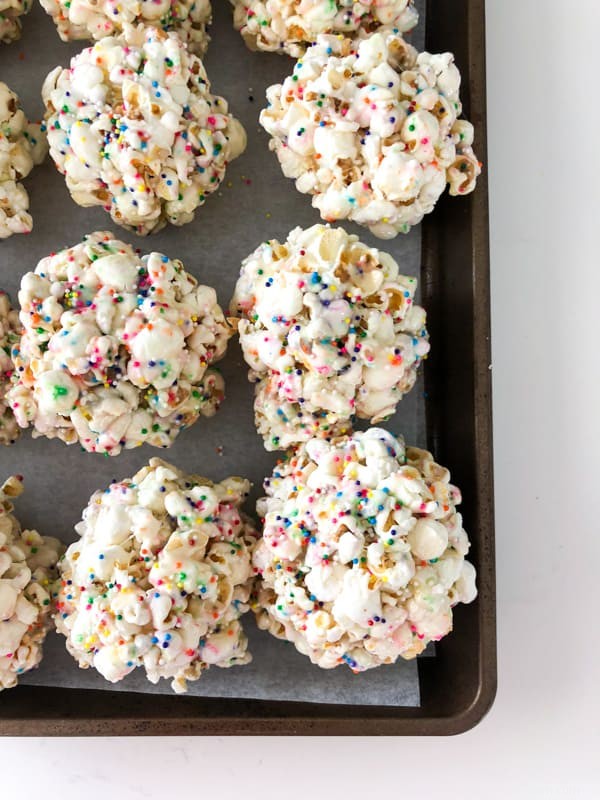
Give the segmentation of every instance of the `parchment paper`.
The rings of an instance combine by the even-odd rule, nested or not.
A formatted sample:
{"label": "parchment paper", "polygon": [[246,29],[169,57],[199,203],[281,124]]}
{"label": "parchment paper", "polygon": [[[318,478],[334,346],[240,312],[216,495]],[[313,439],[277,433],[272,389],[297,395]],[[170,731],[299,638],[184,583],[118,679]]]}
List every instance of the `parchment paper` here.
{"label": "parchment paper", "polygon": [[[284,238],[295,225],[306,227],[319,221],[318,212],[311,207],[309,198],[296,192],[293,182],[283,177],[276,159],[267,149],[267,136],[257,123],[267,86],[284,78],[293,64],[287,57],[249,52],[231,24],[231,10],[225,0],[213,0],[215,19],[206,64],[214,92],[227,97],[233,112],[245,125],[250,143],[245,154],[231,165],[221,191],[209,198],[192,223],[181,228],[169,227],[153,237],[141,238],[116,226],[102,209],[82,209],[73,203],[62,179],[49,159],[26,179],[35,226],[31,236],[16,235],[0,243],[0,284],[15,301],[21,276],[50,252],[77,243],[85,233],[107,229],[145,251],[157,250],[181,259],[188,270],[202,282],[216,287],[222,307],[228,307],[242,259],[266,238]],[[26,489],[16,511],[23,524],[71,543],[75,525],[92,492],[113,480],[133,475],[151,456],[160,456],[182,468],[218,480],[233,473],[247,477],[255,484],[247,509],[251,513],[264,477],[270,473],[278,455],[266,453],[253,425],[253,390],[237,343],[232,343],[221,367],[225,378],[227,398],[217,415],[184,431],[169,451],[147,446],[110,458],[82,452],[76,444],[69,447],[57,440],[34,439],[25,431],[15,446],[0,449],[0,478],[16,472],[25,475]],[[252,665],[225,670],[213,668],[189,688],[191,695],[303,700],[314,702],[416,706],[420,703],[416,662],[403,662],[355,676],[347,669],[325,671],[313,666],[288,643],[281,642],[256,629],[250,615],[245,617],[254,659]],[[84,44],[62,44],[49,17],[37,5],[25,19],[23,39],[9,46],[0,44],[0,78],[19,94],[30,119],[42,117],[41,86],[46,74],[57,64],[65,65]],[[23,683],[72,687],[170,693],[168,681],[152,687],[139,669],[119,685],[108,684],[92,670],[80,670],[65,650],[63,638],[53,634],[48,639],[42,667],[22,678]],[[423,388],[420,381],[386,426],[416,446],[425,444]],[[347,230],[358,233],[363,240],[393,254],[405,274],[418,275],[420,263],[420,229],[387,243],[376,239],[366,231],[348,223]],[[423,17],[412,41],[421,47],[423,39],[424,3],[417,2]]]}

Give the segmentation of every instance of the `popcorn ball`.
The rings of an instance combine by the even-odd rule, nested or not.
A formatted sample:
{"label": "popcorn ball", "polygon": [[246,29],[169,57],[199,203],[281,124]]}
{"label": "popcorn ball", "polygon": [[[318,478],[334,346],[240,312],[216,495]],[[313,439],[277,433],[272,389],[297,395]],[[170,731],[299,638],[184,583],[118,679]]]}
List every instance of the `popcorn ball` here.
{"label": "popcorn ball", "polygon": [[238,618],[247,610],[252,576],[250,551],[256,536],[252,524],[240,508],[250,488],[248,481],[234,476],[216,484],[200,476],[189,476],[156,457],[134,476],[93,495],[76,529],[81,538],[69,547],[60,566],[62,580],[57,600],[56,626],[66,638],[66,647],[82,668],[94,667],[108,681],[117,683],[137,667],[143,667],[150,682],[157,683],[160,678],[171,679],[174,692],[186,692],[186,681],[198,679],[210,665],[226,667],[250,662],[246,638]]}
{"label": "popcorn ball", "polygon": [[14,377],[7,399],[21,428],[33,426],[33,436],[57,437],[68,444],[79,442],[83,450],[111,455],[147,443],[159,447],[169,447],[181,431],[202,416],[213,416],[224,397],[224,380],[210,365],[222,358],[233,330],[224,316],[212,288],[198,284],[180,262],[155,252],[143,256],[108,233],[98,232],[86,236],[82,243],[42,259],[34,271],[23,276],[19,297],[23,335],[13,349]]}
{"label": "popcorn ball", "polygon": [[26,190],[20,181],[30,173],[34,165],[42,163],[47,151],[45,128],[37,124],[29,123],[20,106],[19,97],[4,83],[0,81],[0,239],[5,239],[15,233],[29,233],[32,228],[32,218],[28,212],[29,198]]}
{"label": "popcorn ball", "polygon": [[31,0],[0,0],[0,42],[9,43],[20,38],[22,26],[20,18],[28,13],[31,8]]}
{"label": "popcorn ball", "polygon": [[102,39],[73,58],[69,70],[58,67],[47,76],[42,92],[45,104],[51,155],[59,171],[65,175],[67,185],[75,202],[83,206],[103,206],[117,224],[143,235],[159,230],[169,222],[178,226],[192,221],[197,208],[218,188],[225,174],[227,164],[245,150],[246,136],[241,124],[229,114],[226,100],[210,93],[210,85],[202,62],[189,52],[177,34],[140,26],[127,28],[122,36]]}
{"label": "popcorn ball", "polygon": [[370,34],[385,25],[403,32],[411,30],[418,22],[418,14],[411,0],[363,0],[359,2],[352,0],[231,0],[234,7],[234,27],[239,30],[250,49],[255,50],[284,52],[294,57],[302,57],[308,45],[313,43],[320,34],[342,34],[348,37]]}
{"label": "popcorn ball", "polygon": [[469,603],[476,597],[474,568],[465,558],[470,546],[456,507],[461,501],[460,491],[449,483],[449,471],[435,463],[430,453],[416,448],[405,448],[402,440],[381,429],[375,428],[330,442],[313,439],[275,468],[272,478],[264,482],[267,496],[258,501],[257,512],[264,517],[264,533],[253,555],[254,568],[261,577],[255,602],[258,626],[294,643],[298,650],[324,669],[346,664],[355,672],[419,655],[430,641],[438,641],[452,630],[452,609],[458,602]]}
{"label": "popcorn ball", "polygon": [[385,239],[407,232],[432,210],[448,183],[451,196],[472,192],[481,168],[471,146],[474,134],[472,124],[459,118],[462,109],[459,97],[460,75],[451,54],[419,53],[394,32],[379,32],[358,43],[336,36],[319,36],[316,43],[295,66],[292,75],[267,90],[268,107],[261,112],[260,123],[272,137],[270,147],[276,154],[286,177],[295,179],[297,190],[313,196],[312,204],[326,221],[348,219],[369,228],[374,235]]}
{"label": "popcorn ball", "polygon": [[0,444],[5,445],[13,444],[19,435],[19,428],[14,418],[13,413],[6,400],[6,393],[10,386],[13,370],[11,355],[12,348],[19,338],[20,325],[17,311],[13,310],[8,297],[4,291],[0,290]]}
{"label": "popcorn ball", "polygon": [[55,22],[61,39],[65,41],[86,39],[99,40],[105,37],[119,35],[129,26],[139,24],[156,27],[166,31],[175,30],[187,44],[190,51],[202,55],[206,50],[210,38],[207,32],[207,26],[211,23],[212,12],[210,0],[136,0],[62,0],[40,0],[42,6]]}
{"label": "popcorn ball", "polygon": [[414,303],[417,280],[400,274],[398,265],[389,254],[371,248],[343,230],[318,224],[308,229],[295,228],[283,244],[274,239],[263,244],[244,261],[232,303],[232,311],[241,315],[239,330],[241,346],[250,369],[250,379],[257,382],[255,406],[256,424],[268,450],[288,447],[315,437],[329,437],[348,432],[353,415],[376,422],[393,414],[400,399],[413,387],[420,363],[429,350],[425,310]]}
{"label": "popcorn ball", "polygon": [[0,488],[0,691],[16,686],[19,675],[36,667],[41,662],[43,641],[51,624],[50,610],[51,596],[50,585],[56,577],[56,562],[64,549],[57,539],[42,536],[34,530],[22,530],[20,523],[14,515],[12,500],[21,495],[23,488],[22,479],[18,476],[11,476]]}

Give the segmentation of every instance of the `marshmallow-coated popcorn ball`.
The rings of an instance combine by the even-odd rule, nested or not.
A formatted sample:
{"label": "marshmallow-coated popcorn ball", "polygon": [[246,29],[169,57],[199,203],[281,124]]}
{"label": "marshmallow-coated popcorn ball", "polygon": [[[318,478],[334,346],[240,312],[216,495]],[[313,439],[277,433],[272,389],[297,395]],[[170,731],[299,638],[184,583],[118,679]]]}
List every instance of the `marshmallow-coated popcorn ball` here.
{"label": "marshmallow-coated popcorn ball", "polygon": [[330,442],[312,440],[275,468],[272,478],[264,482],[267,496],[258,501],[257,511],[264,519],[264,532],[253,556],[254,569],[261,577],[254,603],[259,627],[294,643],[297,649],[321,667],[332,668],[344,663],[356,672],[419,655],[430,641],[438,641],[452,630],[452,609],[458,602],[469,603],[476,597],[474,568],[465,558],[470,546],[456,507],[461,500],[460,491],[449,483],[449,472],[434,462],[430,452],[405,446],[402,440],[381,429],[375,428]]}
{"label": "marshmallow-coated popcorn ball", "polygon": [[37,666],[42,659],[42,645],[51,623],[50,613],[52,584],[56,577],[56,562],[64,549],[58,539],[42,536],[34,530],[22,530],[20,523],[14,515],[12,501],[23,492],[22,478],[13,475],[0,488],[0,691],[17,685],[19,675]]}
{"label": "marshmallow-coated popcorn ball", "polygon": [[29,233],[32,228],[32,219],[29,213],[29,198],[26,190],[20,181],[30,173],[35,165],[42,163],[47,151],[46,136],[41,126],[28,121],[21,107],[18,96],[4,83],[0,81],[0,240],[7,238],[15,233]]}
{"label": "marshmallow-coated popcorn ball", "polygon": [[472,124],[459,118],[462,110],[459,97],[460,75],[451,54],[419,53],[394,32],[379,32],[357,43],[337,36],[319,36],[315,45],[296,63],[292,75],[267,90],[268,107],[261,112],[260,123],[272,137],[270,147],[276,154],[286,177],[295,179],[297,191],[313,195],[312,204],[326,221],[349,219],[368,228],[378,237],[391,238],[410,229],[431,212],[448,183],[451,196],[472,192],[481,167],[471,147],[474,134]]}
{"label": "marshmallow-coated popcorn ball", "polygon": [[201,55],[205,52],[209,41],[207,27],[211,21],[212,12],[210,0],[40,0],[42,6],[55,22],[61,39],[65,41],[87,39],[99,40],[108,36],[120,35],[127,26],[139,24],[156,27],[166,31],[175,30],[186,43],[191,51]]}
{"label": "marshmallow-coated popcorn ball", "polygon": [[231,0],[234,7],[234,25],[241,33],[248,46],[254,50],[284,52],[294,57],[302,56],[308,46],[321,34],[342,34],[348,37],[369,34],[383,26],[388,26],[403,32],[411,30],[418,22],[418,14],[411,0],[318,0]]}
{"label": "marshmallow-coated popcorn ball", "polygon": [[13,309],[6,293],[0,289],[0,444],[5,445],[13,444],[18,437],[20,432],[13,413],[8,404],[6,394],[10,386],[13,373],[13,364],[11,356],[12,348],[19,339],[20,325],[17,311]]}
{"label": "marshmallow-coated popcorn ball", "polygon": [[0,42],[9,43],[20,38],[21,34],[21,17],[29,13],[31,6],[31,0],[0,0]]}
{"label": "marshmallow-coated popcorn ball", "polygon": [[65,175],[67,185],[75,202],[83,206],[102,205],[116,223],[143,235],[159,230],[167,224],[182,225],[193,220],[196,209],[220,186],[227,164],[245,150],[246,135],[240,123],[228,113],[228,105],[224,99],[212,94],[204,66],[175,33],[139,26],[128,28],[121,37],[106,37],[72,58],[70,68],[57,67],[46,78],[42,92],[46,108],[50,153],[59,171]]}
{"label": "marshmallow-coated popcorn ball", "polygon": [[176,468],[156,458],[134,476],[93,495],[76,529],[81,538],[69,547],[60,565],[61,579],[55,619],[58,631],[65,635],[67,648],[82,668],[94,667],[110,682],[118,682],[137,667],[144,667],[148,679],[155,684],[161,678],[172,679],[172,688],[178,693],[186,691],[186,681],[198,679],[210,665],[225,667],[248,663],[247,640],[238,618],[247,610],[252,579],[251,550],[257,534],[241,508],[251,484],[235,476],[216,484],[196,475],[187,476]]}
{"label": "marshmallow-coated popcorn ball", "polygon": [[250,379],[257,382],[255,408],[257,426],[268,449],[286,448],[316,436],[331,437],[348,431],[350,418],[355,416],[377,422],[394,413],[398,402],[414,385],[419,365],[429,350],[425,310],[414,302],[417,280],[403,275],[392,257],[359,241],[357,236],[319,224],[305,230],[296,227],[283,245],[275,239],[262,244],[244,261],[231,306],[242,317],[238,327],[242,349],[250,370]]}
{"label": "marshmallow-coated popcorn ball", "polygon": [[180,262],[155,252],[144,256],[106,232],[87,235],[82,243],[42,259],[36,268],[23,277],[19,294],[23,332],[19,343],[13,347],[14,376],[7,398],[20,427],[33,426],[33,436],[57,437],[70,444],[78,441],[84,450],[112,455],[146,443],[168,448],[182,429],[191,426],[200,415],[213,416],[224,397],[224,380],[210,365],[223,356],[233,330],[223,314],[212,288],[199,285]]}

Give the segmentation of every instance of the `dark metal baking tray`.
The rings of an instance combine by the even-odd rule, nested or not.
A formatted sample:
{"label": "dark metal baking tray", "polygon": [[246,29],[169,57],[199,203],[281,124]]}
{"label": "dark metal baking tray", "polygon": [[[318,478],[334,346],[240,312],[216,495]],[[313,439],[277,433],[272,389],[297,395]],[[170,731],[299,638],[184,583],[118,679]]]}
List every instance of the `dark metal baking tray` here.
{"label": "dark metal baking tray", "polygon": [[[454,481],[462,488],[464,521],[472,542],[471,557],[478,570],[479,597],[473,605],[456,607],[454,633],[436,646],[436,657],[419,659],[420,708],[395,708],[207,698],[172,698],[168,696],[132,694],[26,686],[2,693],[0,705],[0,733],[7,735],[187,735],[191,734],[350,735],[446,735],[464,732],[478,723],[493,703],[496,689],[496,629],[493,499],[488,217],[487,181],[485,170],[474,194],[457,202],[445,197],[423,224],[421,281],[433,348],[426,367],[428,445],[440,462],[450,465]],[[484,0],[428,0],[426,46],[431,52],[452,50],[463,75],[462,97],[467,117],[475,124],[479,157],[485,160],[486,128]]]}

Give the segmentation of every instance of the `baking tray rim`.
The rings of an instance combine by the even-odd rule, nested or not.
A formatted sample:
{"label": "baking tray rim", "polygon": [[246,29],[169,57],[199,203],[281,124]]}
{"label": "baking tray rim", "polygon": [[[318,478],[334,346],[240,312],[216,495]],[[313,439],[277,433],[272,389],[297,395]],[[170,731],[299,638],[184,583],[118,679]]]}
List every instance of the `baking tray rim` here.
{"label": "baking tray rim", "polygon": [[[107,715],[93,718],[78,717],[76,709],[55,706],[48,717],[0,718],[0,736],[184,735],[457,735],[472,729],[483,719],[494,703],[497,686],[494,533],[491,394],[490,295],[487,179],[484,173],[478,184],[477,190],[468,200],[470,220],[473,289],[474,427],[475,434],[478,540],[486,544],[487,558],[480,554],[479,567],[480,585],[486,584],[477,601],[477,615],[479,626],[478,690],[468,703],[452,714],[424,716],[423,709],[390,708],[385,716],[378,716],[379,707],[372,707],[373,715],[365,716],[371,709],[365,706],[339,706],[336,715],[310,716],[297,714],[308,705],[293,702],[237,701],[247,707],[247,713],[222,716],[211,712],[211,707],[220,701],[215,698],[194,698],[194,715],[167,717],[143,713],[124,718]],[[477,134],[478,152],[486,157],[485,0],[464,0],[467,19],[469,85],[473,118],[478,117]],[[119,704],[119,693],[91,690],[76,690],[76,695],[101,694],[108,710],[113,702]],[[46,698],[53,693],[68,691],[50,687],[28,687],[27,691]],[[431,13],[440,13],[441,0],[427,0]],[[280,713],[254,713],[255,709],[272,709],[276,705]],[[314,710],[330,707],[314,704]],[[429,227],[428,222],[424,227],[425,238]]]}

